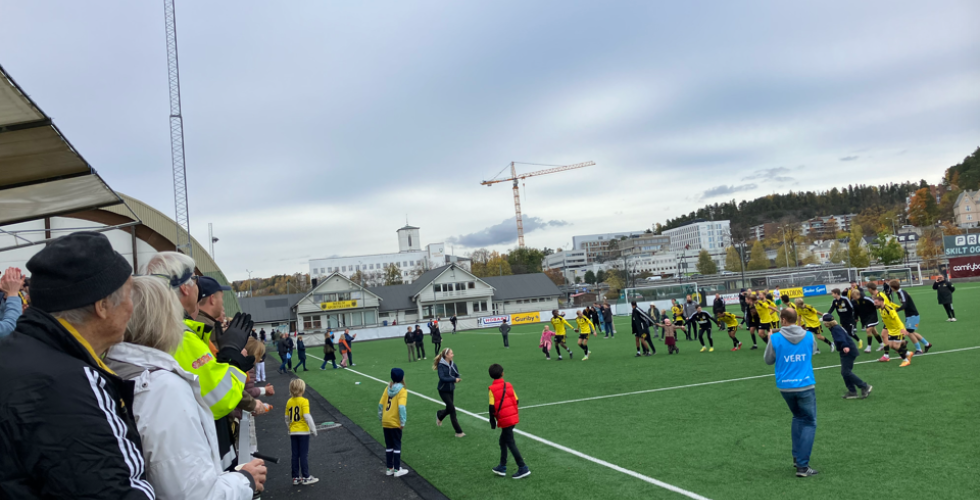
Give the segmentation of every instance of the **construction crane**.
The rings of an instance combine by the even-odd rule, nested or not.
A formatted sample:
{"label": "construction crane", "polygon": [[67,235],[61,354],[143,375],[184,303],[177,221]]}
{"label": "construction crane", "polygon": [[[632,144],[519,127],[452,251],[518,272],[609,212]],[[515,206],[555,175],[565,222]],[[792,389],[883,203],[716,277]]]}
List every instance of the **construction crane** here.
{"label": "construction crane", "polygon": [[191,240],[189,230],[189,218],[184,146],[183,141],[183,126],[181,112],[176,23],[174,0],[164,0],[168,69],[169,92],[170,98],[170,124],[171,146],[175,204],[176,240],[176,249],[193,258]]}
{"label": "construction crane", "polygon": [[516,164],[535,165],[546,166],[542,164],[515,162],[511,162],[509,166],[511,175],[509,178],[500,178],[500,172],[494,179],[482,181],[480,185],[485,185],[489,186],[493,184],[502,182],[513,181],[513,189],[519,248],[525,248],[523,225],[518,181],[530,177],[554,173],[596,165],[591,161],[586,162],[563,166],[552,165],[555,168],[551,168],[518,175],[516,171]]}

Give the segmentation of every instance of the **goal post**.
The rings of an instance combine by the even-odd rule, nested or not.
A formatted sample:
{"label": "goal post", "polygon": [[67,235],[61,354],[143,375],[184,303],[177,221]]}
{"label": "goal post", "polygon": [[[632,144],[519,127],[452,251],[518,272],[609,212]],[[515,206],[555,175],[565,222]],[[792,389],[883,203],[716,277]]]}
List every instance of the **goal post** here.
{"label": "goal post", "polygon": [[635,301],[645,310],[651,302],[655,302],[661,307],[672,299],[683,299],[688,295],[695,295],[700,291],[696,282],[686,282],[682,283],[668,283],[638,287],[624,288],[620,293],[615,314],[620,315],[630,314],[630,303]]}
{"label": "goal post", "polygon": [[858,272],[862,282],[872,281],[883,283],[896,279],[904,286],[919,286],[923,284],[923,281],[920,264],[916,263],[906,265],[882,266],[863,269]]}

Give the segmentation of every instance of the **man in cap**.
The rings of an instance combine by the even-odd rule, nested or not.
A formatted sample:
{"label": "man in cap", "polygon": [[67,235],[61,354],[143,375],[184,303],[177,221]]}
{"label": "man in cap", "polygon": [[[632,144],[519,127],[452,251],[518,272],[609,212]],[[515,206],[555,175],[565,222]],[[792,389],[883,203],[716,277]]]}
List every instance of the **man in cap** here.
{"label": "man in cap", "polygon": [[79,232],[55,239],[28,261],[27,266],[32,275],[32,307],[25,311],[13,333],[0,341],[0,433],[0,497],[21,499],[44,498],[97,498],[154,499],[156,494],[147,480],[140,437],[132,413],[134,382],[121,379],[100,360],[111,345],[120,343],[133,310],[131,267],[101,233]]}

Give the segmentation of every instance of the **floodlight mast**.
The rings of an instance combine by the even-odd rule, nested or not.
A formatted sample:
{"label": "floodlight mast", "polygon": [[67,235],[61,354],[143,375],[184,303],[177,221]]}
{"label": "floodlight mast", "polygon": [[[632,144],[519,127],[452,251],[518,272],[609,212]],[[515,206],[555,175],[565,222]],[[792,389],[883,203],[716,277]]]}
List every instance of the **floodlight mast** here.
{"label": "floodlight mast", "polygon": [[[509,166],[512,175],[508,178],[498,178],[482,181],[480,185],[485,185],[489,186],[493,184],[502,182],[513,181],[513,190],[518,238],[518,242],[519,248],[525,248],[523,225],[518,181],[529,177],[560,172],[575,169],[596,165],[591,161],[563,166],[551,165],[556,168],[551,168],[518,175],[516,171],[516,164],[522,162],[511,162]],[[529,165],[541,165],[532,163],[523,163]]]}
{"label": "floodlight mast", "polygon": [[193,252],[189,230],[189,216],[184,147],[183,140],[183,127],[181,111],[176,22],[174,0],[164,0],[170,105],[170,125],[171,149],[174,189],[176,233],[176,249],[191,257]]}

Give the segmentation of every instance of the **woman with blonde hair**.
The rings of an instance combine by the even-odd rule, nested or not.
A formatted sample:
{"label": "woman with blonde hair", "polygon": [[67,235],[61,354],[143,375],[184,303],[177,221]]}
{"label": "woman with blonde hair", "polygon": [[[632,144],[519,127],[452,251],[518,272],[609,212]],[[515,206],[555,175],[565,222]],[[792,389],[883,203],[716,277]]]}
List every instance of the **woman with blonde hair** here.
{"label": "woman with blonde hair", "polygon": [[455,431],[455,436],[460,438],[465,436],[458,422],[454,402],[454,396],[455,384],[460,382],[458,367],[453,363],[454,353],[451,348],[445,348],[434,358],[433,370],[437,370],[439,381],[437,385],[437,390],[441,398],[446,403],[446,408],[442,410],[437,410],[437,426],[441,426],[444,419],[448,415]]}
{"label": "woman with blonde hair", "polygon": [[226,472],[222,470],[213,415],[201,395],[196,376],[182,369],[172,355],[184,337],[183,309],[168,284],[158,277],[140,276],[133,279],[133,313],[125,331],[124,342],[114,346],[107,352],[105,361],[121,378],[135,381],[133,411],[142,440],[148,479],[160,499],[251,499],[254,493],[263,491],[266,477],[266,468],[263,461],[257,459],[245,464],[237,472]]}

